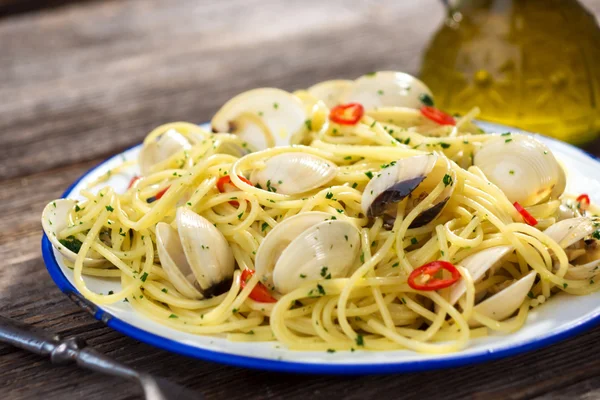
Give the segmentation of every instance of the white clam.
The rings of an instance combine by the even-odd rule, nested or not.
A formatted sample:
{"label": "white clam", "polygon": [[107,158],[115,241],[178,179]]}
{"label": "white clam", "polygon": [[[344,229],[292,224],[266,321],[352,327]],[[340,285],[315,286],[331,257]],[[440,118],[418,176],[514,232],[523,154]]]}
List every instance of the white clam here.
{"label": "white clam", "polygon": [[596,230],[595,223],[590,219],[586,217],[579,217],[577,218],[571,218],[562,220],[552,225],[545,230],[544,233],[559,244],[562,248],[566,248],[586,237],[591,235]]}
{"label": "white clam", "polygon": [[[511,316],[519,309],[533,285],[537,274],[534,270],[499,292],[480,303],[474,307],[474,311],[482,315],[498,321],[501,321]],[[476,327],[481,325],[472,319],[468,322],[471,327]]]}
{"label": "white clam", "polygon": [[474,165],[480,168],[489,180],[501,189],[511,202],[518,202],[523,206],[534,205],[547,198],[556,198],[562,194],[565,188],[566,182],[564,171],[553,155],[549,148],[544,144],[532,137],[524,135],[512,134],[498,137],[484,143],[482,147],[476,154],[474,160]]}
{"label": "white clam", "polygon": [[190,149],[191,145],[187,138],[173,129],[170,129],[153,140],[145,144],[139,154],[139,164],[142,175],[147,175],[154,165],[167,159],[177,153],[184,150]]}
{"label": "white clam", "polygon": [[396,216],[396,204],[408,196],[415,199],[406,209],[407,214],[413,207],[413,203],[418,202],[437,185],[444,181],[445,187],[438,197],[434,199],[433,204],[414,219],[410,226],[412,228],[420,227],[432,221],[443,209],[454,189],[454,183],[456,179],[455,173],[451,168],[448,160],[435,154],[429,154],[415,156],[399,160],[382,169],[377,175],[370,180],[362,194],[361,205],[364,214],[371,218],[381,216],[387,229],[391,227]]}
{"label": "white clam", "polygon": [[[488,270],[496,265],[513,250],[513,246],[494,246],[480,251],[467,257],[460,262],[460,265],[469,271],[473,281],[477,282]],[[455,304],[466,291],[466,283],[462,279],[451,287],[449,297],[450,304]]]}
{"label": "white clam", "polygon": [[[260,88],[241,93],[225,103],[212,119],[211,124],[214,132],[229,132],[237,135],[244,141],[250,144],[253,149],[258,150],[270,147],[289,145],[291,137],[304,128],[307,117],[303,103],[294,95],[283,90],[272,88]],[[266,137],[260,125],[267,127],[273,137]]]}
{"label": "white clam", "polygon": [[428,96],[432,99],[433,97],[431,91],[423,82],[408,74],[400,72],[390,71],[382,71],[371,74],[364,75],[356,80],[353,85],[346,90],[341,97],[341,103],[349,103],[356,102],[361,103],[366,110],[383,107],[405,107],[417,109],[424,105],[422,100],[423,96]]}
{"label": "white clam", "polygon": [[[574,260],[575,264],[570,264],[564,277],[567,279],[590,279],[600,273],[600,252],[598,248],[598,241],[594,240],[590,245],[583,240],[591,235],[600,227],[600,223],[594,221],[586,217],[577,217],[562,220],[547,228],[544,233],[559,244],[562,248],[566,250],[569,260]],[[569,247],[575,248],[569,251]]]}
{"label": "white clam", "polygon": [[311,154],[296,152],[274,155],[266,161],[264,168],[255,170],[250,174],[250,181],[255,185],[259,184],[264,189],[276,191],[278,193],[289,195],[303,193],[328,184],[337,175],[338,169],[336,165],[330,161]]}
{"label": "white clam", "polygon": [[157,224],[156,230],[158,254],[163,268],[178,291],[187,297],[198,298],[209,296],[228,284],[233,275],[234,267],[234,257],[227,241],[218,229],[214,227],[212,223],[189,209],[181,207],[177,209],[176,218],[177,232],[169,224],[161,223]]}
{"label": "white clam", "polygon": [[273,288],[281,293],[287,293],[308,282],[331,278],[343,277],[347,275],[357,256],[360,249],[360,235],[357,228],[347,221],[331,220],[331,215],[321,212],[306,212],[286,220],[274,228],[262,242],[257,252],[255,263],[256,271],[269,288]]}
{"label": "white clam", "polygon": [[[47,204],[42,213],[42,226],[46,235],[54,247],[60,252],[63,257],[71,262],[76,260],[77,254],[67,248],[60,241],[58,237],[59,233],[68,227],[68,215],[74,208],[77,203],[71,199],[59,199]],[[83,261],[84,266],[89,267],[97,267],[108,262],[103,258],[91,250]]]}
{"label": "white clam", "polygon": [[354,81],[348,80],[330,80],[328,81],[320,82],[307,89],[309,93],[316,98],[323,101],[328,108],[332,108],[340,103],[340,97],[345,92],[354,84]]}

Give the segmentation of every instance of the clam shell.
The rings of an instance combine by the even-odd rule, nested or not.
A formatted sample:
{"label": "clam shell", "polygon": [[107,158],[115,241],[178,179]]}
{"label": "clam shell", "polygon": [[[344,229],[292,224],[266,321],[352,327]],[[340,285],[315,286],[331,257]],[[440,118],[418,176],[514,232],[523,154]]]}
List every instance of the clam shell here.
{"label": "clam shell", "polygon": [[243,140],[251,145],[254,150],[266,149],[268,146],[262,131],[259,127],[251,123],[240,124],[237,120],[244,113],[255,115],[267,126],[274,137],[276,146],[285,146],[290,144],[290,138],[299,131],[303,129],[307,116],[303,104],[297,97],[290,93],[279,89],[271,88],[260,88],[241,93],[230,100],[216,113],[211,122],[213,132],[228,132],[236,134]]}
{"label": "clam shell", "polygon": [[250,180],[254,185],[259,184],[264,189],[274,190],[278,193],[292,195],[306,192],[325,185],[336,177],[338,169],[334,163],[320,157],[305,153],[295,152],[282,154],[271,157],[267,160],[263,169],[255,170],[251,173]]}
{"label": "clam shell", "polygon": [[312,211],[298,214],[285,220],[274,227],[267,235],[258,248],[255,259],[255,270],[261,280],[271,288],[273,287],[273,269],[281,254],[285,249],[296,237],[309,228],[326,220],[330,220],[331,215],[324,212]]}
{"label": "clam shell", "polygon": [[170,129],[159,136],[154,140],[148,143],[145,143],[139,155],[138,161],[142,175],[147,175],[153,166],[158,163],[167,159],[178,152],[184,150],[191,148],[189,141],[184,136],[173,129]]}
{"label": "clam shell", "polygon": [[[485,249],[469,256],[460,262],[460,265],[467,269],[471,275],[473,280],[477,282],[485,273],[487,271],[494,266],[513,250],[513,246],[497,246]],[[466,283],[461,279],[451,287],[449,297],[450,304],[455,304],[466,291]]]}
{"label": "clam shell", "polygon": [[[77,203],[73,200],[69,199],[59,199],[47,204],[42,213],[42,217],[41,221],[44,232],[52,244],[61,254],[66,259],[74,263],[78,254],[73,252],[60,243],[58,237],[58,233],[64,230],[68,225],[68,215]],[[108,262],[103,258],[97,258],[85,257],[82,265],[89,267],[97,267]]]}
{"label": "clam shell", "polygon": [[309,93],[316,98],[323,101],[328,108],[332,108],[340,103],[339,99],[343,93],[349,89],[355,82],[351,80],[330,80],[328,81],[320,82],[307,89]]}
{"label": "clam shell", "polygon": [[190,267],[203,293],[210,292],[212,288],[232,278],[235,263],[232,251],[227,241],[220,231],[208,220],[186,208],[180,207],[176,213],[176,219],[177,229],[182,247]]}
{"label": "clam shell", "polygon": [[365,75],[357,79],[354,83],[341,97],[341,103],[348,103],[357,102],[362,104],[364,108],[368,110],[383,107],[398,107],[419,108],[423,106],[421,99],[422,94],[433,98],[431,91],[425,84],[416,78],[406,73],[391,71],[383,71]]}
{"label": "clam shell", "polygon": [[203,298],[203,296],[196,288],[194,284],[196,280],[194,275],[183,250],[177,231],[168,224],[161,222],[156,225],[156,230],[157,252],[163,269],[168,276],[170,281],[177,290],[183,295],[189,298]]}
{"label": "clam shell", "polygon": [[485,142],[474,158],[474,165],[480,168],[488,179],[502,190],[511,202],[518,202],[523,206],[534,205],[547,198],[555,198],[564,192],[566,180],[562,168],[546,145],[532,137],[523,135],[512,134],[503,136]]}
{"label": "clam shell", "polygon": [[[534,283],[537,273],[534,270],[504,289],[475,306],[473,311],[498,321],[501,321],[509,317],[518,310]],[[471,327],[481,326],[478,322],[472,320],[468,322]]]}
{"label": "clam shell", "polygon": [[370,218],[383,216],[387,228],[391,227],[395,218],[395,210],[390,210],[390,206],[394,205],[409,195],[417,197],[419,193],[423,193],[432,188],[445,178],[446,173],[450,176],[451,181],[442,192],[434,201],[431,207],[425,210],[415,218],[409,228],[415,228],[425,225],[435,219],[443,209],[454,189],[455,173],[451,168],[447,159],[441,159],[435,154],[425,154],[398,160],[392,165],[382,169],[375,177],[370,180],[362,194],[361,206],[364,213]]}
{"label": "clam shell", "polygon": [[358,229],[352,224],[346,221],[335,220],[321,222],[307,229],[298,235],[283,251],[276,263],[273,272],[273,280],[276,290],[283,294],[288,293],[308,282],[326,279],[343,277],[347,275],[357,256],[360,249],[360,235]]}
{"label": "clam shell", "polygon": [[577,218],[571,218],[562,220],[552,225],[545,230],[544,233],[558,243],[562,248],[566,248],[592,234],[596,229],[593,221],[586,217],[579,217]]}

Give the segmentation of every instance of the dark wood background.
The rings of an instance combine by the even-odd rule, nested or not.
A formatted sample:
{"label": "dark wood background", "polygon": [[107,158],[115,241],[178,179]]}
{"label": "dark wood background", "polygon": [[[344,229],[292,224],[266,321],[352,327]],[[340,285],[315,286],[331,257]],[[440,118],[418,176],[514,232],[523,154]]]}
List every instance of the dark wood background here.
{"label": "dark wood background", "polygon": [[[363,400],[376,397],[409,399],[440,398],[522,399],[527,398],[600,398],[600,328],[553,346],[527,354],[484,364],[443,371],[387,376],[343,377],[289,375],[227,367],[170,354],[115,333],[74,305],[54,286],[43,266],[39,246],[41,236],[40,213],[46,202],[59,196],[72,181],[101,160],[141,140],[150,129],[169,120],[206,121],[229,97],[253,87],[272,86],[293,90],[334,76],[351,78],[372,70],[395,69],[416,74],[427,41],[442,20],[443,9],[437,0],[335,1],[234,0],[220,1],[178,0],[67,1],[0,0],[0,313],[67,336],[80,335],[99,350],[138,369],[171,379],[204,394],[206,399],[257,398],[343,398]],[[0,344],[0,399],[137,399],[140,393],[133,384],[68,367],[53,367],[46,360]],[[585,0],[584,4],[598,17],[600,13],[600,0]],[[597,142],[589,150],[600,155]]]}

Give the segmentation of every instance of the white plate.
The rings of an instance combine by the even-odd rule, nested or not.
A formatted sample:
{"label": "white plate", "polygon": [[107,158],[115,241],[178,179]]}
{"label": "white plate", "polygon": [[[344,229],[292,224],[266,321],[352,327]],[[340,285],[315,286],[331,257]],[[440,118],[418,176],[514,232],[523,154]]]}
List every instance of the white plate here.
{"label": "white plate", "polygon": [[[542,306],[531,311],[524,327],[519,331],[510,335],[494,334],[488,337],[471,340],[467,348],[457,353],[442,355],[426,355],[408,351],[371,352],[365,351],[326,353],[322,352],[293,352],[276,343],[246,343],[230,342],[221,337],[199,336],[178,331],[150,320],[135,312],[128,302],[98,307],[84,299],[74,288],[72,271],[63,264],[59,253],[54,250],[45,235],[42,242],[43,255],[48,271],[59,288],[98,319],[104,321],[110,327],[128,336],[166,350],[197,358],[233,365],[263,369],[294,372],[343,374],[366,373],[409,372],[469,364],[498,358],[533,350],[575,335],[600,323],[600,292],[585,296],[556,295]],[[557,158],[563,162],[568,174],[567,192],[576,194],[587,193],[593,202],[600,203],[600,162],[581,150],[556,140],[541,136],[535,136],[550,147]],[[65,192],[63,197],[78,199],[77,193],[90,182],[121,163],[123,159],[134,159],[140,150],[139,145],[104,162],[86,173]],[[116,280],[86,277],[90,289],[103,293],[120,288]],[[113,176],[108,183],[118,190],[125,190],[130,179],[137,172],[133,170],[126,175]],[[480,123],[483,128],[491,132],[523,132],[506,126]]]}

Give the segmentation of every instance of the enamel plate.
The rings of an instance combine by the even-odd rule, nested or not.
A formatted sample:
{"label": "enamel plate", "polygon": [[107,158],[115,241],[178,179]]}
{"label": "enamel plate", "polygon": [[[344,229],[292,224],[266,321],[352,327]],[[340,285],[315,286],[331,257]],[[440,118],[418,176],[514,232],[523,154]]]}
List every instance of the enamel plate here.
{"label": "enamel plate", "polygon": [[[43,257],[50,275],[60,289],[81,306],[110,327],[130,337],[168,351],[204,360],[244,367],[281,371],[322,374],[348,374],[410,372],[452,367],[486,361],[534,350],[576,335],[600,322],[600,291],[586,296],[557,295],[541,306],[531,311],[523,328],[514,334],[492,334],[488,337],[471,340],[467,348],[457,353],[438,355],[422,354],[410,351],[395,351],[377,352],[363,351],[330,353],[324,352],[295,352],[273,342],[255,343],[228,342],[224,337],[199,336],[175,330],[148,319],[134,311],[128,303],[121,302],[108,306],[99,307],[85,300],[74,288],[72,271],[63,264],[60,254],[53,249],[45,235],[42,241]],[[541,136],[535,136],[548,145],[567,170],[568,180],[567,193],[588,193],[593,202],[600,203],[600,161],[572,146],[556,140]],[[86,173],[66,190],[63,197],[78,199],[77,193],[92,181],[118,165],[125,159],[135,159],[142,145],[138,145],[104,162]],[[119,290],[119,281],[100,278],[86,277],[88,286],[97,292],[105,293]],[[108,183],[118,190],[125,190],[129,181],[136,171],[132,170],[125,174],[111,177]],[[505,126],[483,123],[478,124],[488,132],[524,132]]]}

